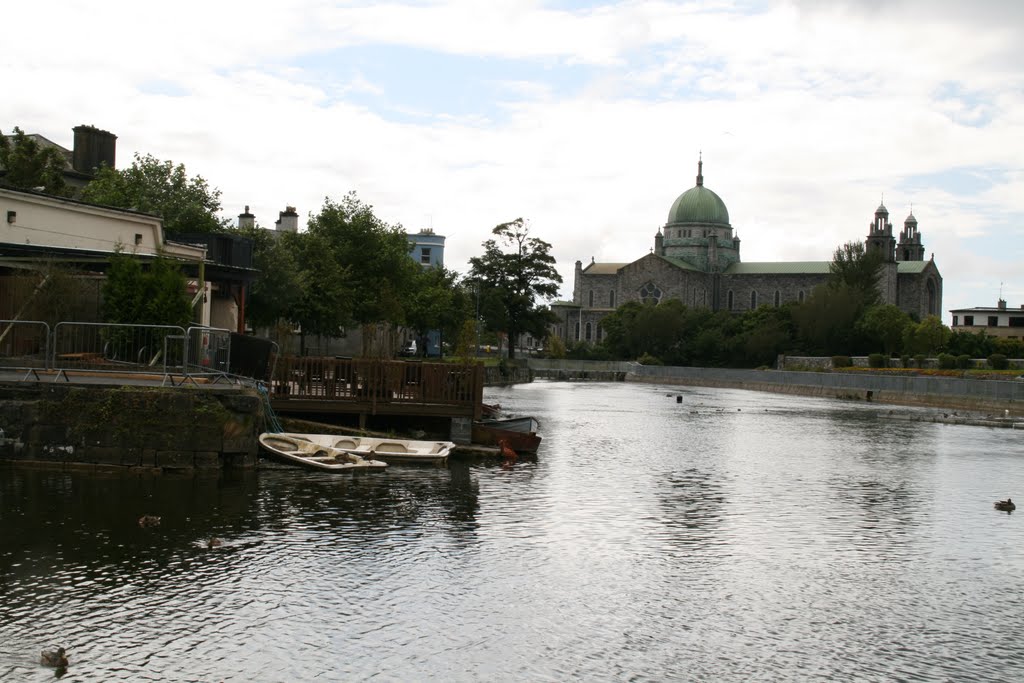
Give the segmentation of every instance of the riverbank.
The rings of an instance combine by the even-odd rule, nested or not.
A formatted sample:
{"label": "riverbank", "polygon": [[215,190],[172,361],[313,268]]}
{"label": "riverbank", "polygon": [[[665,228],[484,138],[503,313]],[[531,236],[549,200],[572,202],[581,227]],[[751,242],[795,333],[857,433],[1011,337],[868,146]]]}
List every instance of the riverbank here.
{"label": "riverbank", "polygon": [[877,374],[862,371],[854,373],[657,366],[641,365],[635,362],[581,361],[530,359],[530,366],[538,376],[555,377],[577,375],[591,377],[599,376],[614,377],[621,373],[622,381],[684,386],[697,386],[742,389],[776,393],[901,405],[931,407],[993,415],[1024,417],[1024,381]]}

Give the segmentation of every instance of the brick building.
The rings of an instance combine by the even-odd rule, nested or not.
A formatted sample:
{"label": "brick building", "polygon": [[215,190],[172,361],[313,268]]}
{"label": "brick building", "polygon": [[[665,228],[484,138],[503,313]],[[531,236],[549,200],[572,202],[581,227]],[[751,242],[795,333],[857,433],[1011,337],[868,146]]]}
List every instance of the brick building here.
{"label": "brick building", "polygon": [[[551,305],[559,320],[551,331],[569,345],[578,341],[598,344],[603,338],[601,320],[627,301],[659,302],[675,298],[692,307],[742,312],[764,305],[779,306],[788,302],[803,302],[815,287],[824,283],[829,275],[830,260],[807,262],[743,262],[740,257],[740,240],[729,220],[728,208],[719,196],[705,186],[700,160],[695,186],[680,195],[671,206],[666,224],[656,233],[652,252],[629,263],[575,263],[573,300]],[[941,314],[942,278],[933,259],[924,260],[924,249],[916,218],[910,213],[896,239],[886,206],[880,205],[876,210],[865,240],[866,249],[882,253],[883,266],[878,281],[883,300],[919,318]]]}

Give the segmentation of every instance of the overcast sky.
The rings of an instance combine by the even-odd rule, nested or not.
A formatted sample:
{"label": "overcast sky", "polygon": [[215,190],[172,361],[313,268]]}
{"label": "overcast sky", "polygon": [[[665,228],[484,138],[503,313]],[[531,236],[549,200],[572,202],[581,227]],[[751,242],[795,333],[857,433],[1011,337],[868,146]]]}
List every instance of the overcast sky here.
{"label": "overcast sky", "polygon": [[926,247],[944,276],[943,321],[951,308],[995,305],[1000,292],[1012,308],[1024,303],[1024,3],[1008,0],[870,0],[843,2],[608,2],[506,0],[378,3],[301,0],[278,3],[179,0],[175,3],[37,0],[3,7],[6,30],[0,45],[0,131],[17,126],[71,148],[73,126],[87,123],[117,134],[118,167],[129,166],[135,152],[179,163],[221,190],[225,216],[236,217],[248,204],[262,226],[270,228],[286,205],[295,206],[302,220],[352,190],[383,220],[414,232],[428,226],[447,237],[446,267],[463,272],[495,225],[521,216],[529,220],[532,234],[551,243],[570,298],[574,261],[632,261],[648,253],[675,197],[694,185],[698,154],[703,153],[705,184],[726,202],[744,261],[828,260],[839,243],[864,239],[875,209],[883,198],[897,233],[912,206]]}

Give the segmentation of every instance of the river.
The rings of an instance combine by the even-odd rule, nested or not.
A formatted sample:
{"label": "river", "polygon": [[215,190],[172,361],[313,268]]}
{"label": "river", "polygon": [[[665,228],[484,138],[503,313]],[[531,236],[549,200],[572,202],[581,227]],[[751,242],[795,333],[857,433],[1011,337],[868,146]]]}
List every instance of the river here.
{"label": "river", "polygon": [[[63,644],[71,661],[62,681],[484,681],[1013,680],[1024,672],[1024,512],[1008,514],[993,510],[993,499],[1024,495],[1024,440],[1018,431],[893,420],[886,406],[740,391],[611,383],[536,383],[486,391],[507,412],[538,417],[544,439],[540,453],[506,468],[494,460],[453,461],[447,468],[396,467],[356,478],[285,469],[207,476],[115,475],[0,468],[0,679],[50,681],[55,673],[38,665],[40,649]],[[160,527],[139,528],[141,514],[160,515]]]}

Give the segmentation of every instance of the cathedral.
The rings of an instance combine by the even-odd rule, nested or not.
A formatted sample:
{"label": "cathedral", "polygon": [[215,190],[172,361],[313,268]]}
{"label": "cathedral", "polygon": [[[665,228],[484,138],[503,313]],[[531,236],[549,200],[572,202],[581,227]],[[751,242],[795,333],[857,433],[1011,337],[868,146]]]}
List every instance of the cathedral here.
{"label": "cathedral", "polygon": [[[726,205],[717,194],[705,186],[700,160],[695,185],[676,198],[669,209],[667,223],[655,234],[652,252],[630,263],[575,263],[573,302],[555,302],[551,307],[559,321],[552,329],[568,346],[579,341],[595,344],[603,340],[602,319],[620,305],[630,301],[657,303],[675,298],[688,306],[741,313],[762,306],[778,306],[790,302],[803,302],[815,287],[827,281],[831,261],[791,262],[742,262],[740,255],[740,240],[730,222]],[[885,204],[877,207],[865,241],[866,250],[881,253],[883,263],[878,282],[883,302],[895,305],[916,318],[941,314],[942,278],[933,259],[924,260],[924,247],[913,212],[906,218],[897,242]]]}

